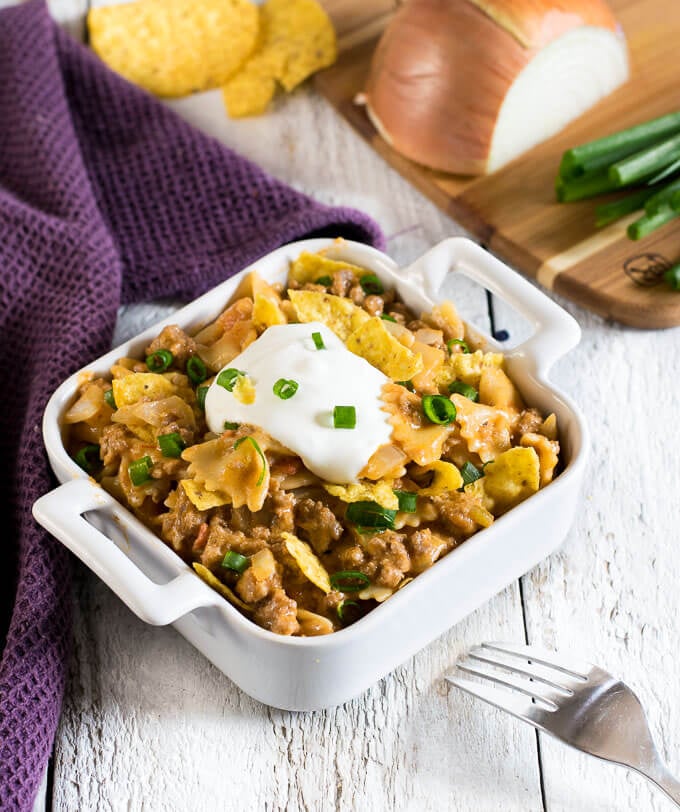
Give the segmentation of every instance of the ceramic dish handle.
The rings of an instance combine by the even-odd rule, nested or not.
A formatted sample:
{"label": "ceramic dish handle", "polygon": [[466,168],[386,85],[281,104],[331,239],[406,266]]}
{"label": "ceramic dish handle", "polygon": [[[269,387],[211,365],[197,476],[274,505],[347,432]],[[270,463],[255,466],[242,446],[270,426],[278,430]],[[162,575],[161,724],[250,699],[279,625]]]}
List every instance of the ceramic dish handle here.
{"label": "ceramic dish handle", "polygon": [[441,242],[400,272],[411,283],[420,288],[432,299],[437,299],[439,291],[449,273],[460,273],[476,282],[509,304],[534,325],[534,333],[524,342],[512,350],[513,355],[521,354],[533,359],[539,372],[545,375],[555,362],[578,344],[582,332],[575,319],[532,284],[481,247],[464,238],[451,238]]}
{"label": "ceramic dish handle", "polygon": [[116,501],[99,486],[87,479],[80,478],[62,485],[38,499],[33,505],[33,514],[37,521],[58,539],[103,580],[141,620],[154,625],[165,625],[173,622],[196,608],[216,604],[219,599],[192,571],[184,572],[165,584],[158,584],[148,578],[126,554],[108,537],[84,518],[82,514],[89,511],[103,511],[116,517],[118,513]]}

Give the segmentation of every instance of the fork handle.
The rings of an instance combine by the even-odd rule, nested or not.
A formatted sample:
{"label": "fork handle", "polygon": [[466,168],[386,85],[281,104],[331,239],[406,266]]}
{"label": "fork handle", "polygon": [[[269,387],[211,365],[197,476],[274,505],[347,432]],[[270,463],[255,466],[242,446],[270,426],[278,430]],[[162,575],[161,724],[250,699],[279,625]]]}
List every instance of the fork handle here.
{"label": "fork handle", "polygon": [[643,775],[656,785],[680,808],[680,782],[674,777],[663,763],[660,760],[646,767],[644,771],[640,770]]}

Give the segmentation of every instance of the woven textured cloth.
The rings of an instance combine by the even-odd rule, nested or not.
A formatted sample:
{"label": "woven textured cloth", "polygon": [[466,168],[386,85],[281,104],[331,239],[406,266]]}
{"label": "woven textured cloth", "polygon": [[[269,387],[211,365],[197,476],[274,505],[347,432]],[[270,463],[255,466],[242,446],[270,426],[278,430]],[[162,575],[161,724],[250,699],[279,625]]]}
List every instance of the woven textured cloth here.
{"label": "woven textured cloth", "polygon": [[30,809],[51,751],[62,700],[69,650],[69,562],[66,550],[37,526],[31,515],[32,502],[53,485],[41,439],[40,419],[48,397],[61,380],[109,347],[118,304],[167,296],[194,297],[281,244],[307,236],[338,235],[382,245],[382,236],[374,222],[351,209],[325,207],[294,191],[187,124],[149,96],[119,78],[53,23],[42,1],[33,1],[0,12],[0,380],[4,381],[0,424],[2,540],[0,553],[0,809]]}

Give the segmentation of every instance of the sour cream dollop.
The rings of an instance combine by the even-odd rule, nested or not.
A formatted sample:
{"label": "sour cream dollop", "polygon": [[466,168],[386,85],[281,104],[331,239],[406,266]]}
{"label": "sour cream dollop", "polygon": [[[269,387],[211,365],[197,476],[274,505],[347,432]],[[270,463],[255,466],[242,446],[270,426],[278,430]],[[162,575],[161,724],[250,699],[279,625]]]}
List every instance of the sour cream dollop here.
{"label": "sour cream dollop", "polygon": [[[222,433],[225,422],[248,423],[257,426],[298,455],[308,469],[326,481],[342,484],[354,482],[375,451],[390,440],[392,428],[386,412],[382,411],[381,390],[390,379],[364,359],[349,351],[338,337],[324,325],[313,322],[272,326],[226,366],[246,373],[255,388],[255,401],[249,404],[241,403],[234,394],[215,382],[210,386],[205,399],[206,419],[211,432]],[[333,411],[335,406],[355,406],[356,426],[352,429],[334,428]],[[295,395],[284,401],[273,392],[274,385],[281,378],[298,382]],[[319,332],[326,348],[318,350],[311,335]]]}

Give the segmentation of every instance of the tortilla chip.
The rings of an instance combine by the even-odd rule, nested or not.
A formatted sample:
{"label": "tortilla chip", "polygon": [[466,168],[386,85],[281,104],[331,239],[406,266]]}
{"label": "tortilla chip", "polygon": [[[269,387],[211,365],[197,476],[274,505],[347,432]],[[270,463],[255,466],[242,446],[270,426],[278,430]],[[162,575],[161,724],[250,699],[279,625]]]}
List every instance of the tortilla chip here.
{"label": "tortilla chip", "polygon": [[198,510],[207,510],[230,503],[230,499],[224,494],[208,491],[205,487],[194,480],[181,480],[181,484],[188,498]]}
{"label": "tortilla chip", "polygon": [[367,320],[346,339],[347,348],[354,353],[362,357],[394,381],[408,381],[423,370],[423,360],[421,355],[410,350],[400,342],[386,329],[384,321],[376,316]]}
{"label": "tortilla chip", "polygon": [[282,535],[287,549],[291,556],[294,558],[300,569],[306,578],[327,594],[332,591],[328,573],[321,562],[307,543],[301,540],[291,533],[283,532]]}
{"label": "tortilla chip", "polygon": [[319,69],[333,64],[337,54],[335,31],[329,17],[321,5],[314,0],[268,0],[265,7],[270,20],[270,29],[273,33],[271,48],[281,51],[286,55],[282,71],[277,77],[286,91],[290,91]]}
{"label": "tortilla chip", "polygon": [[193,563],[193,567],[198,576],[206,583],[220,594],[231,603],[240,609],[247,612],[253,612],[251,605],[245,603],[226,585],[222,582],[206,567],[198,563]]}
{"label": "tortilla chip", "polygon": [[323,483],[324,489],[330,494],[340,499],[344,502],[349,503],[360,501],[372,501],[387,509],[398,509],[399,504],[398,499],[392,488],[393,482],[382,480],[378,482],[362,482],[344,486],[328,483]]}
{"label": "tortilla chip", "polygon": [[314,72],[333,63],[336,57],[336,43],[334,30],[326,11],[314,0],[269,0],[261,8],[261,45],[244,66],[242,71],[228,82],[223,89],[223,98],[230,116],[234,117],[260,114],[274,95],[276,80],[289,92]]}
{"label": "tortilla chip", "polygon": [[172,382],[164,376],[156,373],[133,373],[112,381],[112,387],[115,402],[118,408],[134,404],[143,399],[152,400],[159,400],[173,395],[176,390]]}
{"label": "tortilla chip", "polygon": [[159,96],[179,96],[221,86],[231,77],[252,53],[258,41],[259,15],[257,7],[248,0],[140,0],[132,3],[94,8],[88,14],[90,43],[95,52],[115,71],[130,81]]}
{"label": "tortilla chip", "polygon": [[271,76],[263,75],[251,67],[248,67],[236,74],[222,90],[223,101],[230,117],[236,118],[261,115],[266,111],[276,92],[276,82]]}
{"label": "tortilla chip", "polygon": [[428,472],[433,472],[433,477],[429,487],[418,489],[418,494],[424,496],[437,496],[457,490],[463,486],[463,479],[457,467],[449,462],[438,460],[427,465],[419,467],[413,474],[417,477]]}
{"label": "tortilla chip", "polygon": [[328,276],[332,277],[335,272],[343,270],[348,270],[352,272],[359,278],[370,272],[360,267],[349,263],[330,259],[323,255],[318,253],[303,252],[290,264],[289,275],[289,280],[293,280],[301,284],[312,282],[323,276]]}
{"label": "tortilla chip", "polygon": [[341,340],[346,341],[357,328],[371,318],[367,312],[353,304],[350,300],[329,294],[312,291],[289,290],[288,294],[293,304],[298,320],[303,323],[314,322],[319,322],[330,328]]}
{"label": "tortilla chip", "polygon": [[253,320],[257,328],[264,329],[276,325],[285,324],[287,320],[281,309],[281,300],[275,289],[271,285],[261,278],[254,270],[250,275],[253,299]]}
{"label": "tortilla chip", "polygon": [[446,387],[455,380],[459,380],[478,389],[480,384],[480,380],[483,369],[491,367],[502,368],[504,359],[501,353],[484,352],[478,350],[472,353],[454,353],[437,373],[436,382],[441,387]]}
{"label": "tortilla chip", "polygon": [[496,514],[504,512],[520,503],[538,490],[540,482],[540,467],[538,454],[532,447],[515,447],[499,455],[496,459],[485,466],[484,477],[471,484],[476,487],[467,486],[464,491],[483,496],[484,506]]}

